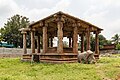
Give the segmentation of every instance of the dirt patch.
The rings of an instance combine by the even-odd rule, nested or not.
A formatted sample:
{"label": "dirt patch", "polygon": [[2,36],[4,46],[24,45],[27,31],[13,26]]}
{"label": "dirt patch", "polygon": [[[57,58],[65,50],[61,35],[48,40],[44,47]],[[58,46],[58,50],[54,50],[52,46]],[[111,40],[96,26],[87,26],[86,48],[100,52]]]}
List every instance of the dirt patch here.
{"label": "dirt patch", "polygon": [[105,76],[105,75],[104,71],[100,70],[99,68],[103,65],[105,64],[102,63],[98,63],[97,65],[96,63],[96,68],[99,76],[100,75],[102,79],[103,80],[113,80],[109,78]]}
{"label": "dirt patch", "polygon": [[120,66],[115,66],[116,68],[120,68]]}
{"label": "dirt patch", "polygon": [[119,74],[116,79],[116,80],[120,80],[120,74]]}

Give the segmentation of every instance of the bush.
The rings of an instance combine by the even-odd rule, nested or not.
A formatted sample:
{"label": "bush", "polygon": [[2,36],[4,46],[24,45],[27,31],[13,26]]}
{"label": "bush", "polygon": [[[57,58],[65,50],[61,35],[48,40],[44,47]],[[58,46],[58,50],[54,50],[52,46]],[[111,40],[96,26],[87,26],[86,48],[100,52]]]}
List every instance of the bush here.
{"label": "bush", "polygon": [[116,46],[116,50],[120,50],[120,44],[117,44]]}

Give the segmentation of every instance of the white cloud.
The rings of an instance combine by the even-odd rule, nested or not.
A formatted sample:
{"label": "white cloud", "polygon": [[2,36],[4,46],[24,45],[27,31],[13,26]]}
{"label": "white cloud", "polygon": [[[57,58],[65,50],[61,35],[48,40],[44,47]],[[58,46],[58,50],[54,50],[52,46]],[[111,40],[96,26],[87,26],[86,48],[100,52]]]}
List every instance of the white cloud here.
{"label": "white cloud", "polygon": [[31,21],[35,21],[50,15],[56,12],[61,10],[61,11],[69,13],[74,15],[91,23],[104,29],[104,31],[102,31],[102,34],[109,39],[111,38],[113,34],[118,33],[120,32],[120,26],[119,28],[120,22],[120,15],[119,17],[120,11],[120,0],[34,0],[36,1],[30,0],[0,0],[0,20],[1,18],[0,25],[1,28],[6,21],[7,19],[8,18],[16,14],[19,14],[30,18]]}
{"label": "white cloud", "polygon": [[59,11],[65,11],[65,9],[69,6],[70,2],[69,0],[63,1],[65,0],[61,0],[57,3],[56,4],[56,5],[50,8],[44,8],[40,9],[38,8],[28,9],[24,8],[23,10],[25,11],[22,13],[30,18],[30,20],[34,20],[35,21],[50,15]]}
{"label": "white cloud", "polygon": [[0,27],[3,27],[3,24],[6,22],[7,18],[8,18],[13,15],[19,13],[21,13],[22,12],[15,2],[12,0],[0,0],[0,14],[1,12],[0,16],[1,20],[0,25]]}

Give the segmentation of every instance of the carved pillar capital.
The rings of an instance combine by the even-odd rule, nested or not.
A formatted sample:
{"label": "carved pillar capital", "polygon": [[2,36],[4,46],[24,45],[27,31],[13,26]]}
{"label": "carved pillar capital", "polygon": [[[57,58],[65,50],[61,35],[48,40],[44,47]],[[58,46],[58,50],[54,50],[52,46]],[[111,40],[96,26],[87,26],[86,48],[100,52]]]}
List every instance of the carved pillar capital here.
{"label": "carved pillar capital", "polygon": [[21,31],[21,34],[27,34],[27,31]]}
{"label": "carved pillar capital", "polygon": [[45,24],[41,21],[40,23],[39,21],[39,25],[42,26]]}
{"label": "carved pillar capital", "polygon": [[64,17],[65,19],[65,16],[56,14],[54,16],[55,21],[58,22],[63,22],[64,24],[65,20]]}
{"label": "carved pillar capital", "polygon": [[77,22],[77,26],[81,26],[81,23],[79,22]]}
{"label": "carved pillar capital", "polygon": [[100,31],[94,31],[94,34],[98,34],[102,32]]}
{"label": "carved pillar capital", "polygon": [[35,28],[31,28],[30,30],[31,32],[35,32],[37,30]]}

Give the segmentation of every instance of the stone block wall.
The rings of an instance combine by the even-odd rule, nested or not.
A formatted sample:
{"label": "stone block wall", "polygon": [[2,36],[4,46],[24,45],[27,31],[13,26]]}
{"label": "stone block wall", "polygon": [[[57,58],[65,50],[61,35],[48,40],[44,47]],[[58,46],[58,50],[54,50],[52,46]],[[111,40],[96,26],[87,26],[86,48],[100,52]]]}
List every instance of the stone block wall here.
{"label": "stone block wall", "polygon": [[[23,49],[21,48],[0,48],[0,58],[9,58],[22,57],[23,53]],[[28,54],[32,53],[31,52],[31,49],[27,49]]]}
{"label": "stone block wall", "polygon": [[120,52],[120,50],[116,50],[113,49],[109,50],[100,50],[100,54],[107,54],[105,53],[114,54],[119,54]]}

